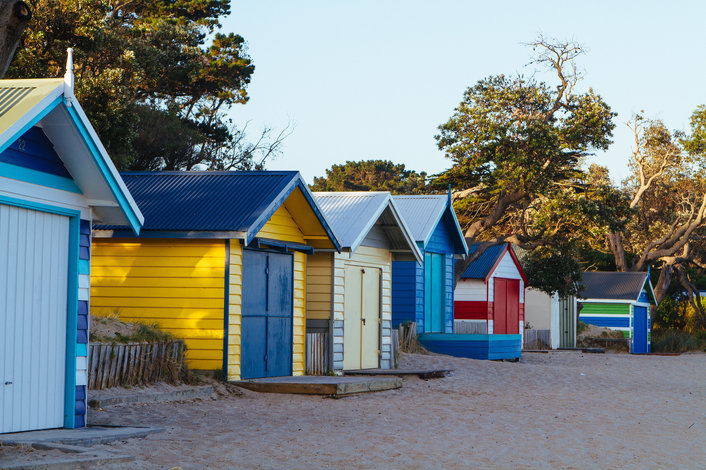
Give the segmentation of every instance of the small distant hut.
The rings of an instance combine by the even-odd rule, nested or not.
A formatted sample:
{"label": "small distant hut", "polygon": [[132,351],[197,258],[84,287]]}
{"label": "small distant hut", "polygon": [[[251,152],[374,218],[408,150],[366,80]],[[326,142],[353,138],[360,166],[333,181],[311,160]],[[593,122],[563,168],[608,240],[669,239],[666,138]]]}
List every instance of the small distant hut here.
{"label": "small distant hut", "polygon": [[646,353],[651,351],[651,332],[650,307],[656,304],[654,292],[647,272],[584,272],[583,277],[584,288],[579,299],[579,320],[588,324],[620,331],[630,340],[630,353]]}

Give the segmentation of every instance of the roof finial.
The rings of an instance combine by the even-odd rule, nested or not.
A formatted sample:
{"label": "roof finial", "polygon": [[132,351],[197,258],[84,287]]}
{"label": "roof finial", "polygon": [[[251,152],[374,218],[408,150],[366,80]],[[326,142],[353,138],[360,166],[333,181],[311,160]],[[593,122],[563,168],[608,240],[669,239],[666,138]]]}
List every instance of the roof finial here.
{"label": "roof finial", "polygon": [[74,77],[73,68],[74,70],[73,61],[73,51],[72,47],[67,49],[67,54],[66,71],[64,77],[65,88],[64,93],[66,99],[69,104],[74,95]]}

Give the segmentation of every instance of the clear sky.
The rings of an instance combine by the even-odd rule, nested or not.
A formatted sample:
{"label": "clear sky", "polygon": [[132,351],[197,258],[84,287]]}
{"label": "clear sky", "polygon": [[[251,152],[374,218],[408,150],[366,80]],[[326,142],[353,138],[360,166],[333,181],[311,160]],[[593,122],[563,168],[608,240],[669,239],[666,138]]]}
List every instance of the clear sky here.
{"label": "clear sky", "polygon": [[535,68],[527,67],[532,51],[521,43],[532,41],[540,31],[546,36],[578,41],[589,50],[578,62],[585,76],[580,89],[594,88],[618,114],[614,143],[609,150],[589,160],[607,166],[616,182],[627,176],[627,162],[631,147],[631,135],[624,124],[633,113],[644,110],[648,116],[662,119],[670,129],[687,129],[690,115],[698,104],[706,104],[706,1],[597,1],[585,2],[553,1],[394,1],[234,0],[230,17],[223,22],[223,31],[240,33],[247,41],[256,68],[249,90],[250,101],[229,112],[236,123],[249,122],[254,135],[264,124],[280,129],[292,120],[295,132],[285,140],[283,155],[266,165],[270,169],[299,169],[309,183],[334,163],[373,158],[405,163],[409,169],[437,173],[449,167],[451,162],[437,149],[434,138],[439,125],[449,119],[467,87],[488,75],[524,73],[529,76]]}

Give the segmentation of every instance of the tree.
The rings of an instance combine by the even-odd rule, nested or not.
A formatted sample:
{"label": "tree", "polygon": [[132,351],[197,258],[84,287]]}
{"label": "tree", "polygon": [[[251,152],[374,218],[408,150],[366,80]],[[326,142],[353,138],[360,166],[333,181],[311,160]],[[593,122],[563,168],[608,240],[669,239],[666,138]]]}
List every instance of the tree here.
{"label": "tree", "polygon": [[32,16],[30,7],[25,2],[12,0],[0,0],[0,24],[3,25],[0,37],[0,78],[4,77],[19,45],[22,35]]}
{"label": "tree", "polygon": [[532,78],[497,76],[485,78],[466,90],[463,99],[450,119],[440,126],[436,138],[438,146],[454,164],[434,181],[433,186],[440,188],[450,184],[455,188],[454,201],[468,240],[473,243],[480,243],[479,249],[463,263],[458,263],[457,276],[489,246],[510,241],[528,250],[542,246],[554,247],[553,254],[569,257],[574,255],[568,251],[572,226],[581,232],[588,229],[585,223],[576,223],[591,218],[592,226],[615,222],[608,219],[600,198],[593,198],[594,192],[586,183],[586,174],[581,167],[582,162],[598,149],[606,149],[611,142],[614,114],[601,97],[589,88],[586,93],[577,94],[574,90],[580,78],[574,60],[584,52],[580,45],[570,42],[549,41],[541,37],[531,44],[537,54],[533,63],[547,67],[557,78],[556,87]]}
{"label": "tree", "polygon": [[424,191],[426,184],[426,173],[407,170],[404,164],[398,164],[385,160],[364,160],[359,162],[349,161],[342,165],[334,165],[326,171],[326,177],[314,177],[314,183],[309,187],[314,191],[389,191],[394,194],[414,194]]}
{"label": "tree", "polygon": [[247,87],[255,70],[243,37],[219,32],[219,20],[230,13],[229,0],[129,0],[70,0],[58,2],[50,0],[35,0],[31,3],[35,13],[31,26],[24,36],[24,47],[19,50],[8,73],[10,77],[63,76],[66,47],[74,47],[76,94],[117,166],[122,169],[188,169],[197,162],[213,168],[223,166],[219,159],[227,155],[224,149],[233,148],[239,130],[224,115],[230,107],[248,102]]}
{"label": "tree", "polygon": [[630,163],[632,174],[623,184],[622,189],[629,198],[631,211],[626,219],[623,231],[614,231],[607,234],[606,241],[619,271],[645,271],[649,265],[660,268],[660,274],[655,286],[655,293],[658,303],[665,297],[674,278],[688,294],[696,315],[696,320],[706,328],[706,315],[693,280],[695,276],[701,276],[706,265],[706,248],[702,242],[706,233],[706,179],[703,175],[706,168],[706,155],[704,142],[706,115],[706,107],[701,106],[692,114],[690,135],[680,131],[670,132],[661,121],[637,115],[628,124],[634,135],[634,146]]}

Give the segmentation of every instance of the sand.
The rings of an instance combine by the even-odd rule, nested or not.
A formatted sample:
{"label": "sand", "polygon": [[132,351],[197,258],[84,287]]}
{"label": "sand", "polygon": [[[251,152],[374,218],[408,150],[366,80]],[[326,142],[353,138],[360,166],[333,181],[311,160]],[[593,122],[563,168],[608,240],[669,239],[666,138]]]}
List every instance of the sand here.
{"label": "sand", "polygon": [[336,399],[319,397],[264,394],[246,391],[240,396],[189,402],[115,406],[89,413],[89,422],[167,427],[167,432],[97,447],[137,456],[134,468],[355,468],[703,468],[706,464],[706,354],[688,354],[676,357],[552,352],[548,354],[526,353],[519,363],[480,361],[435,355],[403,355],[402,367],[454,367],[455,376],[427,381],[405,377],[403,389]]}

